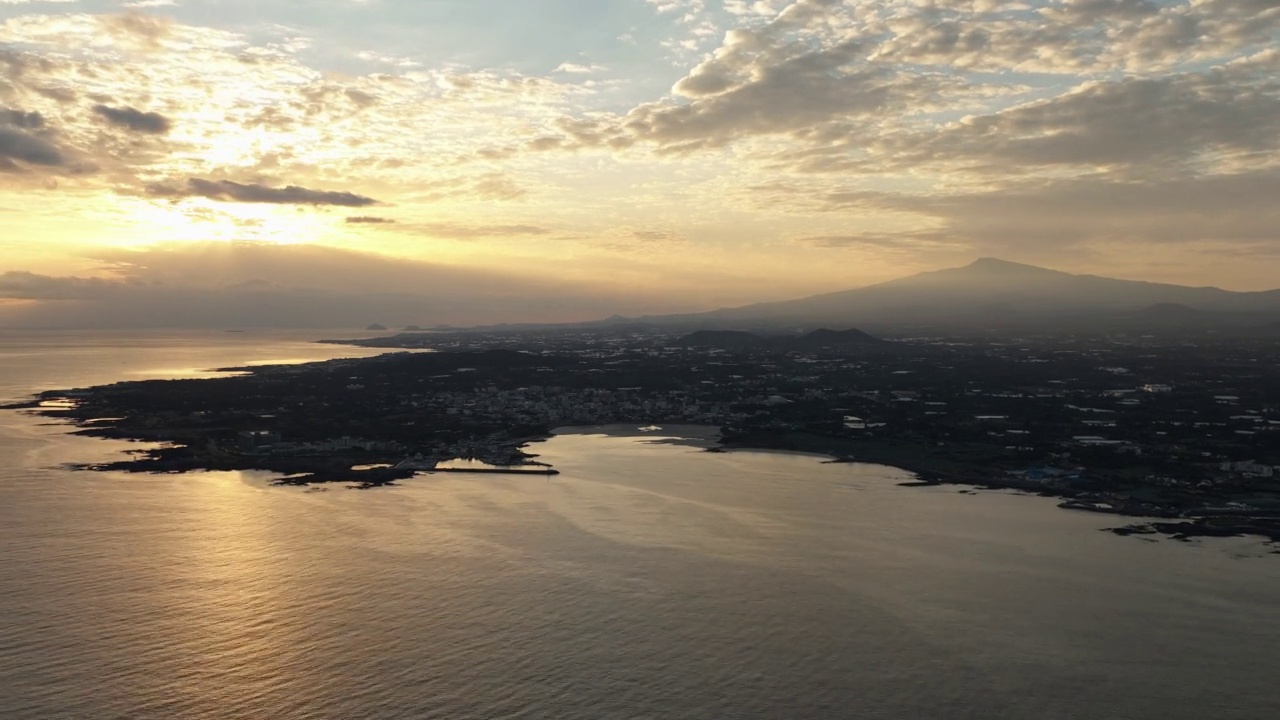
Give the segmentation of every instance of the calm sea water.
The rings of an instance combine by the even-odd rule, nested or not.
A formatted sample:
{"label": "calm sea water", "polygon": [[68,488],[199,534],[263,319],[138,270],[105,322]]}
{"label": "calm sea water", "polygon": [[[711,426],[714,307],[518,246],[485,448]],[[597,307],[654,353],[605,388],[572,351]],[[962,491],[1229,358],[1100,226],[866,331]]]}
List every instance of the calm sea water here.
{"label": "calm sea water", "polygon": [[[1155,543],[1103,533],[1107,518],[1058,510],[1051,500],[997,493],[962,494],[955,488],[902,488],[903,472],[878,466],[822,464],[812,457],[762,453],[707,454],[692,447],[589,433],[559,435],[536,449],[563,472],[551,479],[433,474],[378,491],[278,489],[254,474],[139,476],[66,472],[59,464],[114,456],[130,445],[68,436],[65,429],[10,412],[0,414],[0,718],[586,718],[1271,718],[1280,716],[1280,559],[1255,540]],[[196,375],[201,369],[253,361],[317,359],[361,350],[306,344],[303,336],[0,333],[0,397],[126,378]]]}

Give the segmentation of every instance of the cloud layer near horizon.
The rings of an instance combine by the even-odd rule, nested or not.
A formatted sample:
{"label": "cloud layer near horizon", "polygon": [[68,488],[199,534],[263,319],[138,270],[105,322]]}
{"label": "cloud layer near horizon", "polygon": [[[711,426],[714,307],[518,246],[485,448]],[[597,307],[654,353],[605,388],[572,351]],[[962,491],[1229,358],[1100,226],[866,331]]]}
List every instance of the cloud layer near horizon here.
{"label": "cloud layer near horizon", "polygon": [[[259,243],[195,243],[155,247],[141,251],[103,251],[97,259],[106,270],[102,277],[53,276],[20,271],[0,272],[0,300],[35,301],[36,306],[8,309],[10,323],[37,326],[360,327],[376,321],[387,325],[480,324],[499,316],[512,323],[594,319],[602,307],[640,308],[645,300],[602,286],[575,286],[525,279],[501,269],[477,270],[318,246]],[[0,318],[5,318],[6,308],[0,304]]]}

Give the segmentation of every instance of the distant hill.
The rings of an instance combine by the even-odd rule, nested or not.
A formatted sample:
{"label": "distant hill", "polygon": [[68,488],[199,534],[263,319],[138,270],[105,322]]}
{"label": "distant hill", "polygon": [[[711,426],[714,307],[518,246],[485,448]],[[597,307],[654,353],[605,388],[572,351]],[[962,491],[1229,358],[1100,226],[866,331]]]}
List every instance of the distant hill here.
{"label": "distant hill", "polygon": [[1179,333],[1226,330],[1236,327],[1249,327],[1261,319],[1258,315],[1250,313],[1208,312],[1179,303],[1159,303],[1130,314],[1119,315],[1114,324],[1136,330],[1144,330],[1163,333]]}
{"label": "distant hill", "polygon": [[320,340],[321,343],[336,344],[348,344],[366,347],[399,348],[413,348],[430,347],[432,343],[438,340],[438,336],[431,333],[400,333],[395,335],[360,339],[342,340]]}
{"label": "distant hill", "polygon": [[1143,309],[1134,314],[1135,317],[1156,320],[1178,320],[1199,318],[1203,317],[1205,313],[1189,306],[1178,303],[1159,303]]}
{"label": "distant hill", "polygon": [[761,336],[750,332],[727,330],[699,330],[678,339],[674,344],[683,347],[700,347],[730,349],[739,349],[765,347],[767,340]]}
{"label": "distant hill", "polygon": [[750,332],[730,330],[698,330],[677,340],[676,345],[686,347],[718,348],[728,350],[755,349],[780,352],[793,351],[848,350],[864,348],[882,348],[892,344],[857,329],[838,331],[827,329],[819,329],[800,336],[764,336]]}
{"label": "distant hill", "polygon": [[878,347],[888,345],[887,341],[874,337],[867,333],[857,329],[838,331],[827,329],[820,329],[789,341],[789,346],[796,349],[838,349],[872,347]]}
{"label": "distant hill", "polygon": [[1234,292],[1212,287],[1192,287],[1073,274],[992,258],[984,258],[962,267],[923,273],[871,286],[786,301],[762,303],[699,313],[638,318],[654,325],[698,325],[704,328],[781,327],[816,327],[854,324],[879,326],[947,324],[980,325],[1034,325],[1045,320],[1068,318],[1105,323],[1120,317],[1144,313],[1156,318],[1187,317],[1195,313],[1270,315],[1280,317],[1280,290],[1261,292]]}

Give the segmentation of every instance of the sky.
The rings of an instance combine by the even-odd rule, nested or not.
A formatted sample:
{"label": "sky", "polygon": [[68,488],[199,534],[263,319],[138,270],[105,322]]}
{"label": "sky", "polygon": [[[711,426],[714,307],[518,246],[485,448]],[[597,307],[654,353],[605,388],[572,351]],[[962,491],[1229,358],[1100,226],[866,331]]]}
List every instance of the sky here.
{"label": "sky", "polygon": [[228,324],[454,323],[567,320],[712,308],[846,289],[992,256],[1074,272],[1245,290],[1280,287],[1280,0],[868,0],[59,0],[0,0],[0,324]]}

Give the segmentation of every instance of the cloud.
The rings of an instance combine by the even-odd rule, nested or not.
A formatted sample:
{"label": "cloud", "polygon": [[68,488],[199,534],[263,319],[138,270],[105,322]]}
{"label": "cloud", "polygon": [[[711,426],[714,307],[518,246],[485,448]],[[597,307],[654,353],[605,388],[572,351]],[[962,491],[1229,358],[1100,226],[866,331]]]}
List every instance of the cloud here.
{"label": "cloud", "polygon": [[630,235],[637,240],[651,242],[673,240],[678,237],[672,232],[659,230],[633,230]]}
{"label": "cloud", "polygon": [[1263,243],[1280,248],[1280,206],[1273,199],[1280,196],[1280,168],[1209,177],[1167,177],[1138,182],[1121,182],[1092,177],[1059,179],[1030,183],[1012,183],[995,191],[958,193],[914,198],[903,197],[885,198],[883,204],[892,209],[920,212],[942,221],[942,232],[953,238],[964,238],[997,250],[1026,245],[1029,236],[1038,243],[1062,249],[1093,242],[1128,242],[1164,245],[1205,241]]}
{"label": "cloud", "polygon": [[523,224],[491,225],[473,225],[458,223],[437,222],[412,224],[411,228],[436,237],[461,240],[465,240],[488,237],[502,237],[540,235],[550,234],[551,230],[539,226]]}
{"label": "cloud", "polygon": [[725,68],[714,67],[686,77],[675,89],[694,99],[686,104],[657,103],[641,106],[631,111],[621,122],[623,129],[638,140],[656,143],[662,149],[683,152],[706,147],[717,147],[746,136],[782,134],[803,138],[830,122],[855,120],[903,110],[911,105],[926,103],[939,88],[940,78],[907,76],[895,70],[868,65],[860,61],[865,49],[856,39],[821,51],[802,54],[774,64],[763,64],[752,68],[752,78],[742,83]]}
{"label": "cloud", "polygon": [[38,166],[59,166],[65,163],[65,159],[61,151],[51,143],[35,134],[45,128],[45,119],[39,112],[34,112],[0,108],[0,171],[8,170],[12,171],[20,169],[15,161]]}
{"label": "cloud", "polygon": [[52,277],[21,271],[0,272],[0,298],[20,300],[76,300],[97,299],[122,289],[122,284],[116,281],[99,278]]}
{"label": "cloud", "polygon": [[1227,153],[1267,153],[1280,151],[1280,93],[1260,76],[1273,71],[1266,63],[1260,67],[1241,66],[1205,73],[1189,73],[1156,78],[1139,78],[1108,82],[1089,82],[1057,97],[1014,107],[994,114],[972,116],[927,133],[913,132],[881,139],[872,158],[874,162],[918,167],[927,164],[998,163],[1006,169],[1015,171],[1062,165],[1078,165],[1167,171],[1173,167]]}
{"label": "cloud", "polygon": [[474,192],[480,199],[489,200],[512,200],[520,198],[528,194],[527,190],[508,177],[498,174],[492,174],[478,180],[474,185]]}
{"label": "cloud", "polygon": [[[1113,257],[1127,254],[1134,266],[1195,247],[1227,254],[1253,253],[1273,258],[1280,250],[1280,205],[1273,200],[1280,195],[1280,166],[1209,175],[1193,173],[1153,173],[1148,177],[1095,173],[1047,178],[1010,177],[973,186],[959,185],[915,193],[833,187],[830,175],[794,182],[773,182],[748,189],[749,203],[784,208],[797,215],[829,218],[822,223],[842,229],[832,232],[795,235],[794,243],[801,247],[850,250],[862,257],[898,256],[915,261],[931,256],[947,263],[975,255],[1014,256],[1023,259],[1079,263],[1101,247]],[[1244,271],[1240,267],[1223,281],[1228,285]]]}
{"label": "cloud", "polygon": [[[959,1],[845,3],[834,0],[795,0],[767,21],[750,21],[743,7],[744,25],[727,32],[721,45],[674,84],[671,97],[641,103],[620,115],[595,114],[558,120],[555,133],[526,146],[535,151],[597,147],[618,150],[650,145],[662,154],[685,154],[779,136],[792,142],[788,150],[794,157],[807,150],[827,161],[810,161],[797,169],[869,170],[875,162],[858,163],[871,143],[886,148],[900,135],[912,142],[934,140],[943,155],[953,134],[941,117],[964,114],[1002,118],[1018,128],[1039,108],[1076,101],[1079,112],[1097,112],[1080,122],[1130,124],[1135,144],[1122,141],[1119,133],[1093,147],[1097,156],[1124,151],[1137,162],[1159,142],[1142,134],[1147,125],[1200,123],[1225,137],[1242,128],[1233,115],[1263,116],[1276,101],[1276,85],[1229,70],[1252,52],[1273,52],[1274,32],[1280,28],[1280,6],[1271,0],[1171,2],[1140,0],[1076,0],[1037,4]],[[1091,141],[1047,127],[1028,127],[1026,140],[991,161],[1052,158]],[[1009,94],[1044,103],[1004,114]],[[1189,115],[1159,117],[1160,101],[1185,106]],[[1031,85],[1020,85],[992,75],[1024,72]],[[653,4],[668,12],[685,5],[664,0]],[[1206,92],[1206,86],[1221,81],[1221,92]],[[990,134],[997,137],[1011,128],[995,127]],[[1080,82],[1089,73],[1100,79]]]}
{"label": "cloud", "polygon": [[[67,156],[105,169],[91,178],[80,176],[76,187],[126,194],[170,178],[169,196],[192,195],[186,177],[277,186],[264,178],[287,178],[298,188],[322,188],[331,183],[368,183],[405,197],[447,178],[456,157],[474,158],[477,167],[468,172],[469,182],[440,198],[453,204],[519,200],[530,195],[516,168],[496,168],[475,152],[482,138],[517,137],[562,113],[566,98],[593,93],[577,76],[572,83],[505,70],[469,71],[456,66],[397,66],[361,75],[345,64],[336,72],[306,63],[345,57],[346,48],[317,49],[306,56],[297,50],[297,29],[252,23],[243,33],[185,24],[174,19],[132,12],[121,15],[68,14],[0,16],[0,108],[21,101],[23,110],[37,112],[56,127],[37,138]],[[266,201],[290,201],[279,196],[226,187],[204,190],[223,198],[238,195]],[[310,195],[300,201],[362,206],[356,196]],[[103,133],[104,126],[129,132]]]}
{"label": "cloud", "polygon": [[228,180],[209,180],[198,178],[189,178],[184,186],[158,184],[148,187],[150,194],[163,197],[174,197],[197,196],[219,201],[254,203],[321,205],[352,207],[362,207],[380,204],[377,200],[350,192],[315,190],[293,185],[278,188],[257,184],[243,184]]}
{"label": "cloud", "polygon": [[950,243],[945,240],[942,233],[928,232],[875,233],[875,232],[853,234],[798,237],[794,242],[798,245],[821,248],[853,248],[865,250],[887,251],[912,254],[932,250],[969,250],[968,246],[958,243]]}
{"label": "cloud", "polygon": [[555,73],[580,74],[595,74],[605,69],[601,66],[592,64],[581,64],[569,62],[563,62],[552,71]]}
{"label": "cloud", "polygon": [[65,134],[58,128],[51,125],[46,115],[41,112],[0,107],[0,174],[17,183],[17,187],[44,187],[55,177],[87,177],[99,169],[98,165],[86,158],[84,154],[67,144]]}
{"label": "cloud", "polygon": [[349,224],[393,224],[398,221],[389,218],[374,216],[350,216],[345,218],[345,222]]}
{"label": "cloud", "polygon": [[121,14],[102,16],[102,21],[107,31],[113,35],[118,42],[148,50],[160,50],[163,46],[161,42],[173,36],[174,22],[169,18],[147,14],[136,8],[130,8]]}
{"label": "cloud", "polygon": [[[446,251],[453,262],[495,263],[501,251],[525,253],[519,261],[564,276],[619,270],[651,255],[644,281],[721,269],[755,293],[772,271],[791,288],[863,278],[877,257],[931,257],[971,247],[993,255],[1019,248],[1069,256],[1090,243],[1280,244],[1266,199],[1280,166],[1280,4],[1273,0],[763,0],[657,0],[622,18],[611,3],[599,3],[600,43],[570,47],[529,31],[530,45],[489,50],[391,42],[420,37],[421,27],[386,19],[374,34],[366,8],[334,5],[344,24],[310,23],[306,29],[241,20],[235,7],[219,18],[178,8],[174,17],[88,14],[103,4],[22,6],[0,15],[0,168],[6,206],[36,209],[11,215],[24,258],[52,258],[104,219],[116,237],[274,236],[249,224],[298,226],[294,211],[196,201],[163,204],[159,197],[339,207],[333,218],[309,217],[317,237],[406,244],[413,234],[458,240],[499,238],[466,246],[423,239],[417,252]],[[44,193],[56,185],[70,216],[57,231],[40,217],[52,204],[16,193]],[[374,199],[395,206],[398,223],[378,222]],[[834,246],[866,261],[835,267],[829,261]],[[147,132],[148,109],[171,127],[167,134]],[[637,45],[624,48],[610,40],[626,30]],[[677,243],[681,252],[654,252],[654,244]],[[488,26],[467,36],[484,45]],[[198,15],[219,28],[185,24]],[[470,61],[506,52],[496,63]],[[331,225],[354,217],[343,233]]]}
{"label": "cloud", "polygon": [[866,231],[798,238],[797,243],[811,247],[889,250],[894,248],[921,253],[967,248],[984,255],[1033,254],[1079,254],[1080,250],[1091,246],[1170,247],[1208,242],[1223,248],[1270,247],[1280,251],[1280,206],[1273,201],[1280,193],[1280,168],[1206,177],[1161,177],[1138,181],[1120,181],[1097,176],[1030,181],[1010,181],[997,187],[913,195],[881,192],[832,191],[814,187],[761,186],[752,192],[760,199],[817,212],[856,212],[866,217],[895,218],[910,229],[894,232]]}
{"label": "cloud", "polygon": [[42,129],[45,125],[44,117],[40,113],[31,111],[24,112],[24,111],[0,108],[0,125],[7,125],[16,128],[27,130],[37,130]]}
{"label": "cloud", "polygon": [[161,114],[154,112],[144,112],[131,107],[114,108],[103,104],[99,104],[93,107],[94,112],[105,119],[112,125],[137,132],[160,135],[168,133],[171,128],[171,121]]}
{"label": "cloud", "polygon": [[17,162],[33,165],[51,167],[65,165],[66,158],[58,148],[41,138],[13,128],[0,127],[0,171],[20,169]]}
{"label": "cloud", "polygon": [[8,322],[19,325],[233,327],[362,327],[371,322],[398,324],[465,324],[597,318],[602,307],[633,311],[653,305],[606,287],[571,283],[558,279],[533,279],[501,271],[459,268],[440,264],[316,246],[245,243],[202,243],[155,247],[140,251],[104,250],[96,254],[107,270],[104,277],[61,277],[22,272],[0,273],[0,298],[39,301],[8,312]]}

